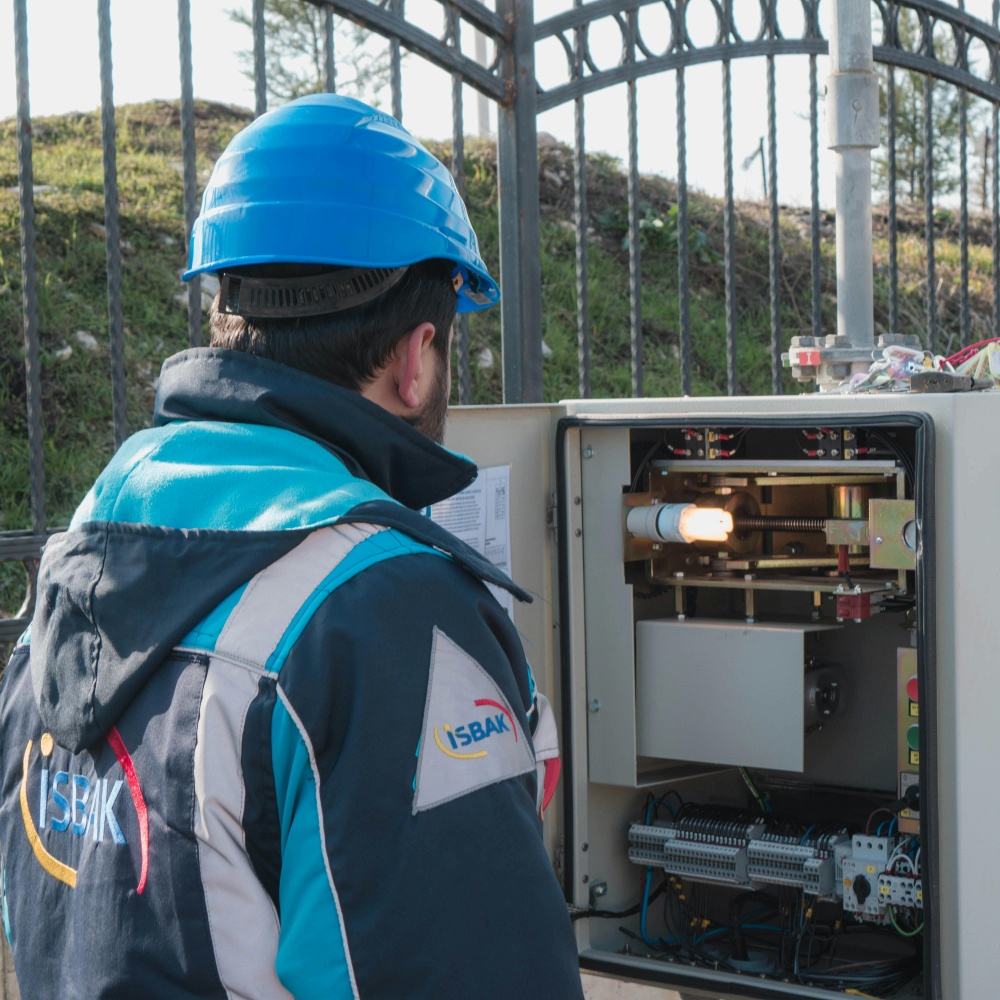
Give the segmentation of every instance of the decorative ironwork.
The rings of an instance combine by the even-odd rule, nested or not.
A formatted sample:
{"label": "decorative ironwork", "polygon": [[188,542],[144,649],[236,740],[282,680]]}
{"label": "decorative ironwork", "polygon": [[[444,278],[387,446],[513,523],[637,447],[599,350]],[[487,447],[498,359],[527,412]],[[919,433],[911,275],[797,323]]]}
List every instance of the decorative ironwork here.
{"label": "decorative ironwork", "polygon": [[[464,135],[462,88],[468,85],[495,103],[498,113],[498,169],[505,402],[541,400],[541,305],[536,115],[571,101],[575,104],[574,209],[580,395],[589,395],[591,343],[587,248],[588,217],[584,129],[586,96],[622,83],[627,91],[632,391],[642,393],[643,365],[638,149],[641,138],[636,82],[653,74],[675,73],[677,97],[679,345],[682,390],[690,390],[693,346],[687,294],[688,242],[685,69],[716,63],[722,76],[723,207],[726,308],[726,385],[730,395],[740,391],[737,367],[736,222],[734,203],[732,62],[737,59],[766,58],[768,71],[767,180],[772,376],[775,392],[781,388],[781,252],[777,219],[779,199],[774,66],[779,56],[809,56],[812,303],[811,330],[821,336],[817,57],[829,51],[814,0],[575,0],[569,10],[535,23],[532,0],[498,0],[496,12],[478,0],[441,0],[442,30],[438,34],[406,21],[403,0],[308,0],[324,10],[324,87],[334,90],[333,13],[344,16],[388,40],[393,54],[404,48],[452,75],[453,168],[461,179]],[[972,118],[968,102],[975,97],[991,104],[985,158],[990,158],[993,244],[993,330],[1000,335],[1000,0],[993,0],[991,24],[967,13],[963,0],[872,0],[875,62],[887,67],[889,146],[897,133],[894,81],[904,69],[924,76],[925,217],[927,257],[925,308],[927,344],[940,347],[934,232],[933,103],[957,87],[962,118]],[[0,562],[19,558],[24,545],[37,547],[47,528],[42,438],[38,288],[35,249],[25,0],[14,0],[14,32],[18,101],[18,151],[31,510],[31,532],[8,545],[11,533],[0,533]],[[124,437],[124,384],[114,127],[111,103],[109,0],[99,0],[107,223],[109,320],[116,444]],[[189,228],[198,194],[194,167],[189,0],[178,0],[186,224]],[[969,300],[968,143],[960,138],[961,343],[972,339]],[[889,324],[894,333],[899,322],[895,152],[890,148],[887,159],[889,186]],[[263,0],[252,0],[256,114],[266,110],[265,20]],[[461,31],[476,30],[494,47],[488,64],[462,53]],[[458,325],[460,398],[468,400],[471,388],[468,330]],[[189,291],[191,343],[200,336],[200,294],[194,283]],[[539,45],[563,57],[545,61],[546,83],[541,86],[534,65]],[[402,111],[400,63],[393,57],[393,110]],[[33,579],[29,557],[25,614],[30,613]],[[615,57],[603,59],[610,38]],[[916,33],[901,30],[905,18]]]}

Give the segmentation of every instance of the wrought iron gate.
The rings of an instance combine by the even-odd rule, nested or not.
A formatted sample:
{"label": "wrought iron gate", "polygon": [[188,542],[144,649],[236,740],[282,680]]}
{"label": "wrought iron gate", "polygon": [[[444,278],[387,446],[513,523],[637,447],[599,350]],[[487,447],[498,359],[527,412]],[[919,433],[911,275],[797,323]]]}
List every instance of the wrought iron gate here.
{"label": "wrought iron gate", "polygon": [[[690,241],[686,72],[697,65],[718,65],[723,97],[718,123],[724,158],[723,199],[727,388],[732,395],[738,386],[732,66],[736,59],[763,59],[766,63],[766,131],[771,379],[773,392],[782,392],[780,177],[775,61],[793,55],[808,57],[811,196],[809,210],[813,335],[821,336],[821,214],[819,196],[819,58],[827,52],[816,0],[575,0],[565,11],[536,22],[531,0],[497,0],[495,11],[478,0],[440,0],[442,30],[435,35],[406,20],[405,0],[307,0],[325,10],[325,88],[335,87],[334,13],[351,19],[390,41],[392,110],[402,116],[401,47],[452,75],[452,167],[460,186],[464,175],[464,84],[496,104],[504,390],[504,402],[540,401],[542,361],[537,115],[571,101],[575,115],[573,162],[576,295],[580,396],[590,395],[591,370],[585,122],[587,97],[605,88],[624,85],[627,126],[629,296],[632,394],[643,394],[642,244],[640,238],[638,81],[657,74],[673,74],[676,97],[678,334],[681,391],[691,392]],[[899,327],[895,74],[900,70],[918,71],[924,78],[924,239],[926,243],[925,339],[931,350],[941,345],[936,284],[933,105],[940,88],[957,88],[960,108],[959,236],[961,275],[958,344],[969,342],[969,184],[966,118],[971,101],[988,102],[992,141],[990,188],[992,219],[993,333],[1000,333],[1000,224],[997,143],[1000,96],[1000,0],[993,0],[989,23],[939,0],[872,0],[876,60],[886,72],[890,331]],[[23,562],[27,580],[24,604],[11,618],[0,621],[0,643],[14,639],[27,623],[33,605],[36,559],[50,529],[46,508],[41,399],[42,386],[29,94],[27,0],[15,0],[18,172],[30,504],[30,525],[0,533],[0,562]],[[98,0],[108,313],[115,446],[125,439],[125,321],[122,304],[111,33],[111,0]],[[177,0],[185,224],[188,233],[198,210],[198,181],[195,166],[190,0]],[[264,0],[252,0],[256,114],[267,110]],[[535,61],[538,46],[554,41],[565,55],[564,80],[546,89],[538,85]],[[468,402],[471,382],[468,327],[458,328],[459,398]],[[189,343],[200,344],[202,322],[198,279],[188,285]],[[487,66],[465,54],[461,39],[470,31],[480,32],[494,47]],[[620,59],[603,67],[592,53],[596,36],[610,31],[620,43]],[[694,16],[711,23],[711,42],[696,44],[690,26]],[[666,11],[665,28],[654,33],[643,19],[646,8]],[[918,32],[908,45],[899,30],[902,16],[914,19]],[[950,40],[944,48],[935,43],[943,34]],[[801,28],[782,30],[791,20]]]}

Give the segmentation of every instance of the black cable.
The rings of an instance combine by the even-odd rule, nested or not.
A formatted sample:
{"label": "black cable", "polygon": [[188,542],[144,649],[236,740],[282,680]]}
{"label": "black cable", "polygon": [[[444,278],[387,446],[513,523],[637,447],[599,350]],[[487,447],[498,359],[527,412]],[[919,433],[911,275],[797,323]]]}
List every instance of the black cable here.
{"label": "black cable", "polygon": [[909,456],[897,443],[887,436],[876,430],[867,429],[868,440],[873,441],[883,449],[892,453],[903,469],[911,489],[915,479],[913,464]]}
{"label": "black cable", "polygon": [[[643,905],[640,903],[623,911],[616,911],[592,909],[570,911],[571,922],[581,919],[591,917],[620,919],[635,915],[641,911]],[[668,883],[665,878],[658,888],[650,894],[647,904],[662,894]]]}

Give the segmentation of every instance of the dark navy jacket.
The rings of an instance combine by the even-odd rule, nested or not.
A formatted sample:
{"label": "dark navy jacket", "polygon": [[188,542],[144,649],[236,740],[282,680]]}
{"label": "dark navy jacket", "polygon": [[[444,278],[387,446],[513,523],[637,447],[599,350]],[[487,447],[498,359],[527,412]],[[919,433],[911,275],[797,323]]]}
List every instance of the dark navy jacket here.
{"label": "dark navy jacket", "polygon": [[554,733],[512,624],[482,582],[487,580],[525,596],[497,570],[417,511],[471,482],[476,469],[361,397],[294,370],[231,352],[195,349],[167,360],[160,379],[154,427],[127,440],[89,493],[68,530],[45,546],[34,622],[13,653],[0,690],[4,919],[24,1000],[120,998],[295,998],[557,1000],[582,997],[572,930],[539,833],[537,762],[555,753]]}

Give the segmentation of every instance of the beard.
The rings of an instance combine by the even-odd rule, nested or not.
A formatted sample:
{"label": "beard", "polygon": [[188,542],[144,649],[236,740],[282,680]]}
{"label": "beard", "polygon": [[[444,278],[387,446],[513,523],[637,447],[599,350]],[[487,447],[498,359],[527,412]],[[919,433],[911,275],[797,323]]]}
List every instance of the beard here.
{"label": "beard", "polygon": [[418,412],[403,418],[412,427],[439,445],[443,443],[450,392],[450,366],[442,363],[439,367],[433,386],[425,403]]}

